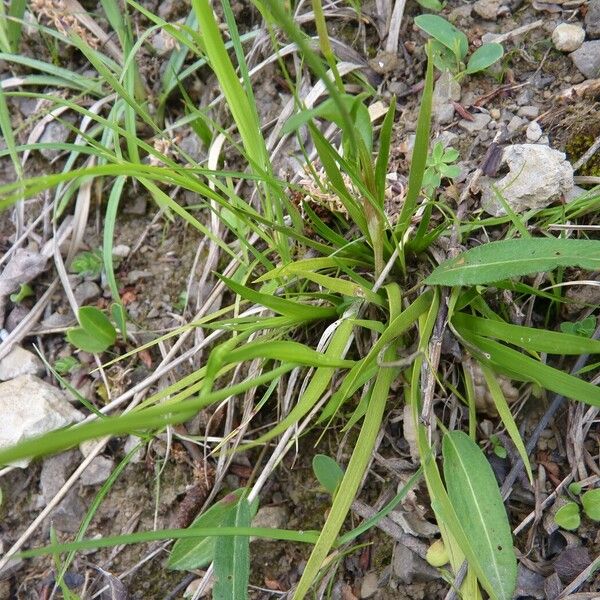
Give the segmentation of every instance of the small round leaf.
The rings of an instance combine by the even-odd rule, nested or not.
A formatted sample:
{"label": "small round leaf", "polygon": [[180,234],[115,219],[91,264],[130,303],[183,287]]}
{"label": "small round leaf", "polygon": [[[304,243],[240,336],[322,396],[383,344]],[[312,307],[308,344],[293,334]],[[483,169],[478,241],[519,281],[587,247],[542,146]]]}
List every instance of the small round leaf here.
{"label": "small round leaf", "polygon": [[579,527],[581,519],[580,518],[579,506],[574,502],[568,502],[560,508],[559,508],[554,517],[556,524],[567,530],[575,530]]}
{"label": "small round leaf", "polygon": [[585,513],[589,518],[595,521],[600,521],[600,488],[586,491],[581,497],[581,499]]}

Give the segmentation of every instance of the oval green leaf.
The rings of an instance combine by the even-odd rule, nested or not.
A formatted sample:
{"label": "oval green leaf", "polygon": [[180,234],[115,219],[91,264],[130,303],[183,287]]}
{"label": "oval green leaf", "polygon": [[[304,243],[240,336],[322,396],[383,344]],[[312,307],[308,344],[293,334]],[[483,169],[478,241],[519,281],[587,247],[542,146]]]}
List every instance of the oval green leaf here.
{"label": "oval green leaf", "polygon": [[90,335],[88,331],[81,327],[77,327],[69,330],[66,335],[67,341],[77,348],[86,352],[92,353],[92,354],[104,352],[112,344],[108,343],[103,340]]}
{"label": "oval green leaf", "polygon": [[468,39],[466,35],[449,22],[440,16],[429,14],[416,16],[414,21],[417,26],[449,49],[461,60],[466,56],[468,49]]}
{"label": "oval green leaf", "polygon": [[576,530],[580,524],[580,513],[578,504],[574,502],[568,502],[557,510],[554,517],[556,524],[562,528],[568,530]]}
{"label": "oval green leaf", "polygon": [[595,521],[600,521],[600,488],[596,489],[590,490],[581,495],[581,499],[585,513],[589,518]]}
{"label": "oval green leaf", "polygon": [[312,465],[313,471],[320,484],[333,496],[335,493],[344,475],[344,471],[333,458],[322,454],[318,454],[313,458]]}
{"label": "oval green leaf", "polygon": [[550,271],[557,267],[579,267],[592,270],[600,270],[600,241],[547,238],[530,238],[499,241],[488,243],[469,250],[439,265],[424,282],[428,284],[452,286],[487,284],[509,278],[527,275],[533,273]]}
{"label": "oval green leaf", "polygon": [[116,330],[106,315],[98,308],[91,306],[80,307],[78,314],[78,320],[81,326],[88,335],[105,344],[106,348],[112,345],[116,340]]}
{"label": "oval green leaf", "polygon": [[498,43],[489,43],[483,45],[472,54],[467,64],[466,73],[471,74],[479,72],[487,68],[502,58],[504,51],[503,46]]}
{"label": "oval green leaf", "polygon": [[513,547],[511,530],[506,512],[494,474],[483,452],[471,438],[461,431],[447,432],[443,439],[444,475],[449,497],[457,516],[460,521],[473,554],[479,558],[480,566],[493,589],[486,589],[490,596],[499,600],[511,600],[515,589],[517,577],[517,562]]}

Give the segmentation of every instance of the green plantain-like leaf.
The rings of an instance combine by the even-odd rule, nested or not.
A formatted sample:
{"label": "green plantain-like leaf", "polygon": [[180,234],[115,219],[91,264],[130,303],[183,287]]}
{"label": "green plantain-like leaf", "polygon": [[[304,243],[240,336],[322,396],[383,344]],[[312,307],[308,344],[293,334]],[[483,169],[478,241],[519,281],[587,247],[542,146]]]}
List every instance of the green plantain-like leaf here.
{"label": "green plantain-like leaf", "polygon": [[488,243],[467,251],[454,258],[439,265],[424,282],[430,284],[452,286],[484,284],[534,273],[550,271],[557,267],[579,267],[592,270],[600,270],[600,241],[546,238],[529,238],[508,240]]}
{"label": "green plantain-like leaf", "polygon": [[503,502],[492,470],[482,451],[470,437],[461,431],[447,432],[443,439],[444,475],[449,498],[460,521],[468,542],[480,560],[480,564],[494,590],[486,590],[499,600],[511,600],[516,586],[517,572],[517,562],[513,547],[511,530]]}
{"label": "green plantain-like leaf", "polygon": [[426,14],[415,17],[414,21],[416,25],[450,50],[460,59],[466,56],[468,49],[468,39],[465,34],[445,19],[439,16],[430,14]]}
{"label": "green plantain-like leaf", "polygon": [[[249,536],[223,536],[217,538],[215,543],[214,564],[215,581],[212,596],[214,600],[246,600],[248,596],[248,583],[250,571]],[[250,505],[245,498],[241,498],[237,504],[236,510],[228,514],[223,522],[224,526],[250,527],[251,517]]]}
{"label": "green plantain-like leaf", "polygon": [[[215,549],[215,537],[198,537],[194,538],[184,538],[176,541],[166,566],[174,570],[187,570],[205,567],[213,560]],[[244,491],[243,489],[239,489],[217,502],[195,519],[190,528],[207,528],[224,526],[229,516],[235,514],[238,501]]]}

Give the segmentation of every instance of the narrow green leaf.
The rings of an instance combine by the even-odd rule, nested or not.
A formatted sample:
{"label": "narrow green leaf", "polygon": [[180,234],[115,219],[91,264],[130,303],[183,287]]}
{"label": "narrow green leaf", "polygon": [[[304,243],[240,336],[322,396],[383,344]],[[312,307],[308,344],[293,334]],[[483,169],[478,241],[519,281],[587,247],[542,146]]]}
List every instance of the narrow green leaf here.
{"label": "narrow green leaf", "polygon": [[462,431],[447,432],[443,440],[444,474],[448,495],[473,550],[480,559],[480,563],[493,587],[492,591],[486,590],[500,600],[511,600],[516,586],[517,572],[517,561],[513,546],[511,529],[494,474],[482,451],[472,439]]}
{"label": "narrow green leaf", "polygon": [[484,70],[502,58],[504,50],[501,44],[497,43],[487,43],[478,48],[470,57],[467,65],[466,74],[472,74]]}
{"label": "narrow green leaf", "polygon": [[393,96],[385,118],[379,134],[379,150],[376,162],[375,173],[375,179],[378,205],[383,208],[385,202],[386,180],[389,159],[391,140],[396,110],[396,97]]}
{"label": "narrow green leaf", "polygon": [[[353,452],[338,491],[335,495],[330,513],[310,556],[294,594],[293,599],[298,600],[304,599],[322,567],[329,551],[334,544],[359,486],[370,458],[381,423],[388,396],[390,386],[396,374],[396,369],[389,368],[379,370],[373,389],[371,404],[365,417]],[[394,355],[395,347],[391,344],[384,353],[385,360],[392,360]]]}
{"label": "narrow green leaf", "polygon": [[492,365],[503,373],[522,381],[532,381],[544,388],[567,397],[595,406],[600,406],[600,388],[574,376],[540,362],[516,350],[512,349],[492,340],[478,336],[462,333],[462,337],[468,343],[470,351],[475,354],[481,362]]}
{"label": "narrow green leaf", "polygon": [[344,471],[333,458],[322,454],[318,454],[313,457],[312,466],[314,474],[321,485],[333,496],[335,493],[344,475]]}
{"label": "narrow green leaf", "polygon": [[492,370],[488,367],[484,365],[480,365],[490,392],[499,415],[505,427],[517,449],[527,472],[530,481],[533,486],[533,476],[530,461],[523,441],[513,417],[503,392]]}
{"label": "narrow green leaf", "polygon": [[466,330],[473,334],[498,339],[531,351],[540,352],[545,352],[550,354],[573,355],[600,353],[600,341],[572,334],[525,327],[474,316],[463,313],[455,313],[452,319],[452,323],[459,332]]}
{"label": "narrow green leaf", "polygon": [[531,238],[506,240],[488,243],[464,252],[455,258],[447,261],[438,266],[424,282],[430,284],[452,286],[485,284],[508,278],[526,275],[533,273],[550,271],[557,267],[579,267],[592,270],[600,270],[600,241],[546,238]]}
{"label": "narrow green leaf", "polygon": [[420,193],[427,160],[431,122],[432,101],[433,93],[433,64],[431,58],[428,63],[417,124],[417,129],[415,143],[412,155],[407,194],[396,227],[395,232],[398,238],[402,239],[408,228],[417,206],[417,200]]}
{"label": "narrow green leaf", "polygon": [[100,548],[161,540],[178,539],[193,539],[201,537],[238,536],[252,536],[267,539],[282,540],[310,544],[314,544],[319,532],[312,530],[299,531],[270,528],[261,528],[207,527],[209,528],[152,530],[123,535],[100,538],[86,539],[79,541],[56,544],[24,551],[15,557],[27,558],[71,551],[77,551],[85,549],[96,549]]}
{"label": "narrow green leaf", "polygon": [[282,315],[300,318],[308,320],[319,319],[325,319],[334,317],[338,311],[333,307],[315,306],[306,304],[302,304],[284,299],[279,297],[258,292],[240,284],[224,276],[220,276],[227,286],[244,299],[254,303],[260,304]]}

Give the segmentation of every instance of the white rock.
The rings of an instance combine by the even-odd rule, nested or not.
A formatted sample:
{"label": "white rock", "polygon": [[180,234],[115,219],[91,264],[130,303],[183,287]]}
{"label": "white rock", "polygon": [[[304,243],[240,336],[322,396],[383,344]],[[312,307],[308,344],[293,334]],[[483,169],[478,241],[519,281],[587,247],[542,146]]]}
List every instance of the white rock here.
{"label": "white rock", "polygon": [[554,30],[552,34],[552,41],[557,50],[565,52],[571,52],[577,50],[582,44],[585,38],[585,31],[581,26],[573,24],[561,23]]}
{"label": "white rock", "polygon": [[445,71],[440,76],[435,86],[432,98],[432,110],[434,118],[439,124],[445,124],[452,121],[454,114],[454,108],[453,101],[459,102],[461,95],[461,89],[460,85],[449,71]]}
{"label": "white rock", "polygon": [[527,210],[545,208],[564,194],[568,194],[573,187],[573,169],[563,153],[541,144],[520,144],[506,147],[503,152],[502,163],[508,165],[509,173],[501,179],[482,178],[481,182],[482,192],[482,206],[487,213],[496,216],[504,215],[505,211],[497,199],[494,186],[517,214]]}
{"label": "white rock", "polygon": [[[42,135],[39,140],[39,143],[48,144],[56,144],[66,142],[71,132],[70,128],[64,123],[57,120],[53,120],[46,126]],[[40,153],[49,161],[58,157],[62,151],[61,149],[53,148],[45,148],[40,150]]]}
{"label": "white rock", "polygon": [[101,456],[96,456],[91,462],[82,474],[81,477],[81,482],[83,486],[91,486],[103,483],[109,478],[114,468],[114,460]]}
{"label": "white rock", "polygon": [[527,140],[533,142],[537,142],[541,138],[543,133],[541,127],[537,121],[532,121],[529,125],[526,130],[526,136]]}
{"label": "white rock", "polygon": [[145,450],[144,444],[140,445],[140,438],[136,436],[130,435],[127,439],[124,446],[124,453],[127,454],[136,448],[138,448],[136,452],[133,453],[131,457],[130,462],[134,464],[138,464],[144,460]]}
{"label": "white rock", "polygon": [[[83,420],[83,414],[71,406],[61,391],[32,375],[24,375],[0,384],[0,448],[6,448],[14,445],[22,441],[79,421]],[[10,464],[24,468],[29,464],[29,459],[23,459]]]}
{"label": "white rock", "polygon": [[87,440],[79,444],[79,449],[82,455],[87,458],[94,449],[98,444],[98,440]]}
{"label": "white rock", "polygon": [[131,251],[130,247],[124,244],[121,244],[113,246],[112,252],[113,256],[121,258],[125,258],[129,255]]}
{"label": "white rock", "polygon": [[0,361],[0,380],[5,381],[13,379],[22,375],[36,375],[40,376],[44,374],[45,370],[42,361],[34,353],[24,349],[19,346],[14,346],[12,350],[3,358]]}

